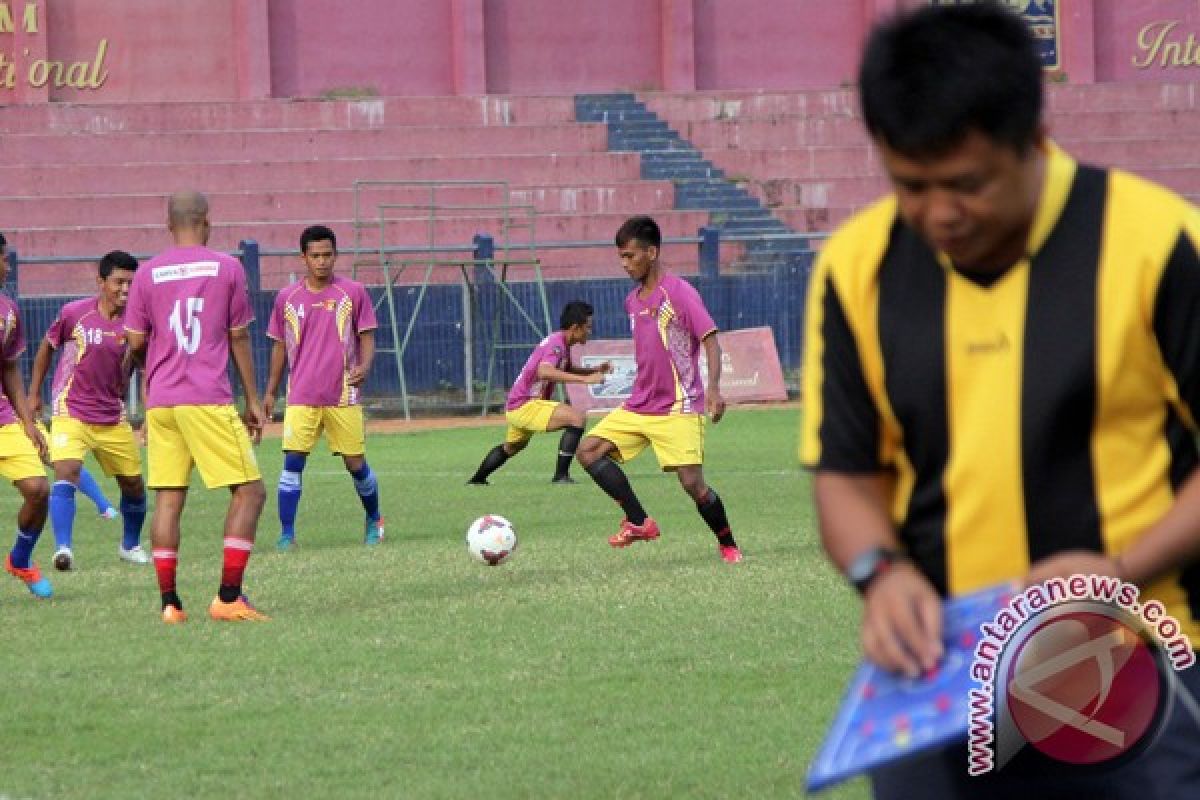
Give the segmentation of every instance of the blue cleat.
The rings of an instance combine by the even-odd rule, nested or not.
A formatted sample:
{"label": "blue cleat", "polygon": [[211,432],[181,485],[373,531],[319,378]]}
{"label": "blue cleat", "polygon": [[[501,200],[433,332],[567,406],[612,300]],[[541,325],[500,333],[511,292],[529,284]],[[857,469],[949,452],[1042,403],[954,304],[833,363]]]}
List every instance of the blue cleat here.
{"label": "blue cleat", "polygon": [[276,545],[277,552],[289,552],[295,548],[295,536],[281,535]]}
{"label": "blue cleat", "polygon": [[368,517],[365,522],[365,526],[364,543],[369,546],[374,546],[378,545],[383,541],[385,533],[385,522],[382,516],[375,520]]}
{"label": "blue cleat", "polygon": [[38,598],[49,598],[53,595],[51,583],[43,576],[35,563],[31,562],[28,568],[17,568],[12,564],[11,553],[5,558],[5,570],[25,583],[30,592]]}

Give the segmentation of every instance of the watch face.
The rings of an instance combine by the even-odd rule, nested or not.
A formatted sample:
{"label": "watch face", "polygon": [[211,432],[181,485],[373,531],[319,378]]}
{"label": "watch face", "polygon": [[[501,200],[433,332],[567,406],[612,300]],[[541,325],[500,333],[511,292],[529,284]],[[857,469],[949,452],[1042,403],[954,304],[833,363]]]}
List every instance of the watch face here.
{"label": "watch face", "polygon": [[872,549],[856,558],[850,565],[847,573],[850,580],[856,584],[866,580],[873,574],[881,560],[881,557],[878,549]]}
{"label": "watch face", "polygon": [[895,560],[896,554],[885,548],[877,547],[869,550],[859,556],[852,562],[847,570],[847,577],[854,586],[861,591],[880,571],[883,566]]}

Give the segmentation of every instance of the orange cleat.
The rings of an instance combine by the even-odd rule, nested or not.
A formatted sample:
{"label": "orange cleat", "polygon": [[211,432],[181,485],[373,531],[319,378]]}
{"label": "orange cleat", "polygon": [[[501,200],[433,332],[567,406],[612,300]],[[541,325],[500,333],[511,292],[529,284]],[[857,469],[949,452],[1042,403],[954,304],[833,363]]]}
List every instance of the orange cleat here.
{"label": "orange cleat", "polygon": [[52,587],[49,581],[43,577],[36,563],[31,561],[29,567],[23,568],[16,567],[12,564],[11,553],[5,557],[5,571],[24,582],[31,593],[40,598],[48,598],[52,596]]}
{"label": "orange cleat", "polygon": [[187,614],[183,610],[172,605],[166,605],[162,611],[162,619],[165,624],[181,624],[187,621]]}
{"label": "orange cleat", "polygon": [[209,615],[213,620],[234,622],[243,621],[268,621],[270,617],[260,612],[252,606],[245,595],[240,595],[236,601],[228,603],[222,602],[219,597],[214,598],[209,608]]}
{"label": "orange cleat", "polygon": [[609,538],[608,542],[612,547],[623,548],[637,541],[646,541],[657,539],[660,535],[660,530],[656,522],[648,516],[642,525],[634,525],[627,519],[623,520],[619,532]]}

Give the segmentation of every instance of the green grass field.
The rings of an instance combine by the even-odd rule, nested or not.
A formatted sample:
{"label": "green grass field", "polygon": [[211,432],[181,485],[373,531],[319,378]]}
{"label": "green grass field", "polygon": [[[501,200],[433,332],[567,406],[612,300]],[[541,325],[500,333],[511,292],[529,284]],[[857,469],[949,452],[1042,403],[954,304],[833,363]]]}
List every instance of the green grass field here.
{"label": "green grass field", "polygon": [[[503,428],[483,427],[370,437],[367,453],[379,477],[389,534],[380,549],[362,547],[362,511],[339,461],[320,448],[308,462],[295,552],[277,555],[274,487],[281,461],[277,439],[259,448],[269,498],[245,586],[256,604],[275,618],[267,624],[217,624],[204,613],[218,580],[225,493],[194,490],[185,515],[179,588],[192,620],[179,628],[161,625],[153,570],[116,561],[119,522],[104,522],[81,497],[74,574],[52,574],[56,597],[39,603],[7,575],[0,597],[4,675],[0,696],[0,798],[552,798],[799,797],[806,769],[857,658],[857,601],[825,562],[817,544],[806,476],[795,466],[796,411],[734,411],[708,434],[707,477],[723,497],[747,560],[736,566],[719,562],[712,537],[673,476],[659,473],[649,452],[629,466],[629,477],[665,533],[659,541],[614,551],[606,542],[621,513],[575,465],[576,486],[549,485],[557,435],[541,436],[481,488],[462,485]],[[509,564],[489,569],[468,558],[462,535],[472,519],[486,512],[505,514],[520,532],[520,549]],[[0,519],[14,518],[16,492],[0,494]],[[862,782],[822,795],[833,798],[866,797]],[[54,546],[48,528],[35,555],[46,569]]]}

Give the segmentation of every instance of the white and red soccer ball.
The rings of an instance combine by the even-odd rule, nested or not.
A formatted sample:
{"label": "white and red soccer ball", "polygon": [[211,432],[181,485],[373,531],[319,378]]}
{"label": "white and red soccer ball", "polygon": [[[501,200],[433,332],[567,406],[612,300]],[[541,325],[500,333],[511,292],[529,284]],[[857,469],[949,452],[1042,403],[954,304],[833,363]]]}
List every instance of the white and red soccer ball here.
{"label": "white and red soccer ball", "polygon": [[469,553],[477,560],[490,566],[496,566],[509,559],[518,546],[518,539],[515,529],[507,519],[498,515],[489,514],[475,520],[468,528],[466,534],[466,543]]}

